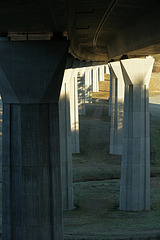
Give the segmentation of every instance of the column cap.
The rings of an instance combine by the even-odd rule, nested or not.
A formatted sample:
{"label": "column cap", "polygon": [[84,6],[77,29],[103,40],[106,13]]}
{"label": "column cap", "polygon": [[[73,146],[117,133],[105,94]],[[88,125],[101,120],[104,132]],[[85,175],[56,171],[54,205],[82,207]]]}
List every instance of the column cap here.
{"label": "column cap", "polygon": [[120,61],[125,84],[128,85],[148,85],[150,80],[151,75],[154,62],[154,59],[152,58],[133,58],[135,59],[130,59],[122,60]]}
{"label": "column cap", "polygon": [[21,103],[25,104],[42,103],[46,103],[57,102],[59,98],[60,91],[63,75],[68,54],[69,42],[67,41],[25,41],[11,42],[1,42],[0,47],[0,86],[2,97],[4,103]]}
{"label": "column cap", "polygon": [[108,64],[111,72],[112,72],[112,76],[115,78],[119,79],[123,79],[122,70],[121,69],[121,65],[119,61],[115,62],[112,62]]}

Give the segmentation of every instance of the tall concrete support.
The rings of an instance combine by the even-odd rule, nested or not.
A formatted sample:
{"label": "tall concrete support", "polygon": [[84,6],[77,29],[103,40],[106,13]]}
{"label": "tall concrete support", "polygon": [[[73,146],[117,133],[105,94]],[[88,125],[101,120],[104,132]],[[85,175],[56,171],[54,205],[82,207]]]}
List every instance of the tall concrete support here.
{"label": "tall concrete support", "polygon": [[113,85],[112,81],[112,77],[113,79],[112,74],[111,68],[109,68],[110,74],[110,89],[109,102],[109,116],[111,116],[112,104],[112,83]]}
{"label": "tall concrete support", "polygon": [[72,145],[72,153],[78,153],[80,152],[79,139],[79,122],[78,105],[78,99],[77,82],[77,78],[78,70],[76,67],[72,69],[72,72],[70,81],[70,105],[71,113],[70,111],[71,127]]}
{"label": "tall concrete support", "polygon": [[63,81],[61,88],[61,90],[59,102],[59,106],[60,132],[60,154],[61,164],[62,170],[61,168],[62,178],[62,191],[63,209],[65,210],[69,210],[73,209],[73,186],[72,165],[72,143],[71,134],[70,113],[70,81],[72,69],[66,69],[64,74]]}
{"label": "tall concrete support", "polygon": [[91,75],[91,69],[90,67],[86,67],[85,70],[85,103],[92,103],[92,90]]}
{"label": "tall concrete support", "polygon": [[61,178],[61,173],[59,137],[59,115],[58,102],[63,74],[68,51],[68,43],[64,41],[54,42],[56,41],[27,41],[25,42],[0,42],[0,86],[4,107],[3,111],[4,117],[3,126],[2,187],[2,239],[11,240],[23,239],[24,240],[36,239],[45,240],[63,240],[62,213]]}
{"label": "tall concrete support", "polygon": [[91,80],[93,85],[91,86],[93,86],[92,90],[93,88],[93,92],[99,92],[99,88],[98,77],[98,67],[97,66],[93,66],[92,69],[93,71],[92,76],[92,80]]}
{"label": "tall concrete support", "polygon": [[110,74],[109,65],[107,64],[105,65],[104,66],[104,73],[106,74]]}
{"label": "tall concrete support", "polygon": [[112,77],[112,97],[111,116],[111,120],[110,139],[110,154],[113,154],[122,155],[123,141],[122,142],[123,136],[123,122],[124,102],[124,82],[121,67],[120,62],[114,62],[109,64],[110,69]]}
{"label": "tall concrete support", "polygon": [[78,72],[77,79],[78,95],[78,107],[79,115],[84,115],[86,114],[85,101],[85,68],[83,67],[84,68],[80,67]]}
{"label": "tall concrete support", "polygon": [[104,81],[104,65],[99,65],[99,79],[100,81]]}
{"label": "tall concrete support", "polygon": [[120,210],[137,211],[150,209],[150,134],[149,130],[148,87],[154,61],[151,57],[147,59],[136,59],[122,60],[121,63],[123,75],[125,83],[125,92],[124,115],[124,127],[123,150],[122,163],[121,176],[120,199]]}

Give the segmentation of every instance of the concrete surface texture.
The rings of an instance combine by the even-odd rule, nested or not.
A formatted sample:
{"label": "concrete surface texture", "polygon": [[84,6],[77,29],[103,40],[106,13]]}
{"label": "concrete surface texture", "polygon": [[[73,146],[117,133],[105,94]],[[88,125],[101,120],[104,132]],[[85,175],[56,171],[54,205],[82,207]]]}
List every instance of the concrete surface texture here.
{"label": "concrete surface texture", "polygon": [[78,96],[78,109],[79,115],[84,115],[86,114],[85,103],[85,94],[86,96],[85,87],[85,68],[79,68],[79,70],[77,76],[77,80]]}
{"label": "concrete surface texture", "polygon": [[58,101],[68,50],[68,43],[64,41],[62,42],[33,42],[27,41],[25,42],[3,42],[0,46],[0,72],[1,78],[0,85],[4,106],[3,112],[4,116],[3,133],[3,147],[2,180],[3,184],[2,189],[2,231],[3,239],[12,240],[22,239],[25,240],[33,239],[48,240],[63,240],[62,213],[61,174],[59,136],[59,116]]}
{"label": "concrete surface texture", "polygon": [[72,165],[72,141],[71,134],[70,113],[70,80],[72,69],[66,69],[64,73],[63,82],[61,88],[59,103],[59,115],[60,127],[59,125],[60,133],[60,151],[61,167],[62,187],[62,195],[63,209],[65,210],[69,210],[73,209],[73,186]]}
{"label": "concrete surface texture", "polygon": [[90,67],[86,67],[85,70],[85,103],[92,103],[92,90],[91,75],[91,69]]}
{"label": "concrete surface texture", "polygon": [[110,74],[109,67],[108,63],[107,65],[106,63],[104,66],[104,73],[109,74]]}
{"label": "concrete surface texture", "polygon": [[123,136],[123,123],[124,103],[124,82],[121,67],[120,62],[114,62],[109,64],[110,69],[112,78],[112,92],[111,115],[111,120],[110,139],[110,154],[113,154],[122,155],[123,141],[122,142]]}
{"label": "concrete surface texture", "polygon": [[[156,28],[160,23],[159,15],[160,3],[155,0],[150,1],[150,0],[141,1],[135,0],[129,3],[128,1],[123,0],[120,2],[117,0],[109,1],[95,2],[93,7],[92,1],[74,1],[72,0],[69,9],[69,13],[68,17],[69,19],[68,34],[70,40],[71,38],[71,48],[74,55],[79,56],[80,59],[85,59],[97,61],[107,61],[112,59],[116,60],[120,59],[123,54],[127,54],[131,58],[137,56],[144,56],[159,52],[160,40],[160,30]],[[77,28],[78,25],[81,28]]]}
{"label": "concrete surface texture", "polygon": [[112,72],[109,67],[110,75],[110,89],[109,102],[109,116],[111,116],[112,100]]}
{"label": "concrete surface texture", "polygon": [[147,0],[143,1],[135,0],[130,3],[125,0],[117,1],[119,0],[103,1],[95,1],[93,5],[92,1],[74,0],[70,0],[66,6],[66,0],[59,0],[46,2],[33,0],[23,1],[20,5],[19,0],[13,4],[12,0],[5,1],[3,0],[2,5],[3,6],[0,10],[0,31],[1,35],[8,32],[10,37],[15,39],[16,34],[26,40],[35,37],[33,33],[40,33],[39,37],[41,40],[48,37],[47,39],[65,36],[70,40],[70,52],[79,59],[86,59],[94,61],[107,61],[113,59],[118,59],[124,54],[130,55],[129,57],[149,55],[155,53],[159,53],[160,41],[160,31],[157,27],[160,23],[159,15],[160,3],[156,0]]}
{"label": "concrete surface texture", "polygon": [[93,85],[92,91],[95,92],[99,92],[98,77],[98,66],[92,66],[92,72],[91,76],[92,80],[91,79],[92,83],[92,87]]}
{"label": "concrete surface texture", "polygon": [[150,209],[150,143],[149,120],[149,108],[148,91],[148,87],[152,70],[154,60],[151,58],[146,59],[130,59],[121,61],[122,70],[125,84],[125,98],[124,107],[123,148],[121,171],[120,203],[120,210],[137,211]]}
{"label": "concrete surface texture", "polygon": [[71,127],[72,145],[72,153],[78,153],[80,152],[79,139],[79,122],[78,105],[78,99],[77,82],[77,77],[78,71],[75,67],[75,69],[72,69],[72,72],[70,82],[70,107],[71,113],[70,111]]}
{"label": "concrete surface texture", "polygon": [[98,66],[99,70],[99,81],[104,81],[104,65],[100,65]]}

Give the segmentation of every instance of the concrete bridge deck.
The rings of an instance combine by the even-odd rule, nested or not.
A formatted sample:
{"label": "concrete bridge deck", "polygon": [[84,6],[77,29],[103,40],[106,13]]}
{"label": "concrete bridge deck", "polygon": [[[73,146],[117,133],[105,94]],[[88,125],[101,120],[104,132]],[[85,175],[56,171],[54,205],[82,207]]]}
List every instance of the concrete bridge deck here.
{"label": "concrete bridge deck", "polygon": [[159,52],[160,46],[160,31],[158,27],[160,23],[159,16],[160,3],[156,0],[145,0],[141,1],[137,0],[133,1],[119,0],[109,0],[105,1],[101,0],[97,1],[71,0],[48,0],[44,1],[30,0],[26,1],[20,0],[13,1],[9,0],[5,1],[3,0],[0,4],[0,34],[9,36],[13,39],[19,39],[41,39],[60,38],[64,35],[70,42],[70,50],[73,55],[81,59],[86,59],[98,61],[107,61],[111,59],[117,59],[126,54],[131,57],[148,55]]}

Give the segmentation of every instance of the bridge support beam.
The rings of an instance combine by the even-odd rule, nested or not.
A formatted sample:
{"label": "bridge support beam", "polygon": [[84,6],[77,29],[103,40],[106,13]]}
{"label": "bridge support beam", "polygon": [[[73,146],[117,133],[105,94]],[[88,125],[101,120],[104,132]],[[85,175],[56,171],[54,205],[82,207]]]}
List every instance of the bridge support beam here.
{"label": "bridge support beam", "polygon": [[146,59],[130,59],[121,61],[122,70],[125,84],[125,92],[124,115],[124,129],[123,148],[122,163],[121,176],[120,199],[120,210],[135,211],[146,210],[150,210],[150,143],[149,120],[149,114],[148,87],[152,70],[154,60],[151,58]]}
{"label": "bridge support beam", "polygon": [[91,69],[90,67],[86,67],[85,72],[85,102],[88,103],[92,103],[92,90],[91,75]]}
{"label": "bridge support beam", "polygon": [[61,90],[59,102],[59,106],[60,134],[60,154],[61,164],[62,170],[61,168],[62,176],[62,195],[63,209],[65,210],[69,210],[73,209],[74,205],[73,204],[73,186],[72,165],[72,143],[71,134],[70,113],[70,80],[72,69],[66,69],[64,75]]}
{"label": "bridge support beam", "polygon": [[104,65],[99,65],[99,73],[100,81],[104,81]]}
{"label": "bridge support beam", "polygon": [[107,63],[105,66],[104,64],[104,73],[106,74],[110,74],[109,67]]}
{"label": "bridge support beam", "polygon": [[123,143],[122,139],[123,137],[123,126],[124,98],[124,82],[121,67],[120,62],[114,62],[109,64],[110,69],[112,77],[112,97],[111,116],[111,121],[110,140],[110,154],[122,155],[122,151]]}
{"label": "bridge support beam", "polygon": [[57,42],[53,41],[28,41],[24,42],[1,42],[0,45],[0,85],[4,107],[3,113],[4,115],[3,128],[2,183],[2,239],[15,240],[19,239],[28,240],[54,240],[63,240],[62,213],[61,172],[59,137],[59,115],[58,102],[63,74],[68,51],[68,42],[62,41]]}
{"label": "bridge support beam", "polygon": [[110,74],[110,88],[109,101],[109,116],[111,116],[112,104],[112,83],[113,85],[112,80],[112,72],[110,68],[109,69],[109,64],[108,66]]}
{"label": "bridge support beam", "polygon": [[92,75],[91,73],[92,80],[93,92],[99,92],[99,88],[98,77],[98,67],[97,66],[93,66],[92,69]]}
{"label": "bridge support beam", "polygon": [[78,107],[79,115],[85,115],[86,113],[85,98],[85,68],[79,68],[77,79],[78,95]]}
{"label": "bridge support beam", "polygon": [[80,153],[79,133],[79,122],[78,105],[78,99],[77,82],[77,77],[78,69],[73,67],[71,77],[70,82],[71,80],[70,89],[70,103],[71,115],[70,113],[71,121],[71,127],[72,145],[72,153]]}

